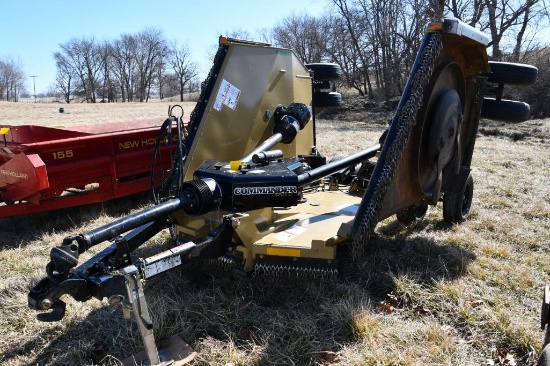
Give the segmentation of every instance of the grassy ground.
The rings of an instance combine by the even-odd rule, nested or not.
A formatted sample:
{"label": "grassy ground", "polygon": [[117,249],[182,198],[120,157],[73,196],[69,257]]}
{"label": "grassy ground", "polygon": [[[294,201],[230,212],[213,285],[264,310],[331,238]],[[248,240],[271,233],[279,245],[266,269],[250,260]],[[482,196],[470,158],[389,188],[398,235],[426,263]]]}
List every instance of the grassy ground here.
{"label": "grassy ground", "polygon": [[[550,120],[510,125],[485,122],[481,125],[472,167],[475,181],[474,201],[470,219],[461,225],[450,226],[443,223],[441,206],[431,207],[425,220],[406,228],[391,218],[379,224],[376,235],[363,255],[354,262],[344,261],[336,283],[255,281],[251,283],[227,277],[206,266],[193,265],[149,281],[146,289],[158,339],[178,334],[199,353],[193,365],[430,365],[535,364],[543,337],[538,320],[542,287],[550,281],[550,153]],[[119,360],[142,347],[135,324],[122,318],[121,309],[95,300],[82,304],[68,299],[67,316],[59,323],[39,323],[27,305],[27,292],[43,275],[51,247],[60,244],[65,236],[86,231],[147,204],[147,196],[137,196],[125,200],[17,218],[0,219],[0,292],[1,314],[0,365],[65,365],[88,364],[119,365]],[[344,122],[318,120],[318,146],[329,156],[352,151],[374,144],[390,117],[387,113],[365,116],[343,116]],[[68,105],[65,110],[91,123],[166,115],[167,104],[146,103],[122,105]],[[2,103],[0,107],[0,124],[67,124],[72,118],[60,119],[57,105],[25,105],[17,112],[14,104]],[[168,246],[166,233],[160,233],[143,250],[143,256]]]}
{"label": "grassy ground", "polygon": [[[0,125],[17,125],[34,124],[53,127],[65,127],[87,125],[110,122],[127,121],[138,119],[147,119],[167,116],[169,106],[181,105],[184,109],[187,116],[192,110],[194,103],[190,102],[182,102],[153,100],[147,103],[72,103],[68,104],[62,103],[13,103],[0,101]],[[63,107],[63,114],[58,110]]]}

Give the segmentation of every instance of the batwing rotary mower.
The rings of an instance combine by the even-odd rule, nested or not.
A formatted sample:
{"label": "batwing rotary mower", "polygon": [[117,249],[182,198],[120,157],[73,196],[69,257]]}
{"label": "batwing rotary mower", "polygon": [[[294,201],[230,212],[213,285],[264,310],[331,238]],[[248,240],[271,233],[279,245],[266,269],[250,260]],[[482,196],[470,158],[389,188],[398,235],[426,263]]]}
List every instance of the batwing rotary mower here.
{"label": "batwing rotary mower", "polygon": [[[336,64],[302,64],[292,51],[257,43],[222,38],[210,72],[188,125],[179,132],[179,147],[168,176],[156,194],[158,204],[93,230],[65,238],[61,245],[51,250],[51,260],[46,267],[47,276],[29,292],[29,307],[43,311],[37,316],[44,321],[59,321],[64,315],[66,306],[61,297],[68,294],[78,301],[108,298],[110,303],[122,303],[134,312],[150,363],[158,364],[167,360],[157,351],[143,287],[146,280],[197,259],[209,259],[246,278],[258,276],[302,276],[324,281],[337,276],[339,246],[349,245],[353,254],[358,255],[368,243],[378,222],[393,215],[406,224],[421,219],[429,206],[442,201],[444,220],[455,224],[466,219],[472,202],[473,182],[470,168],[480,116],[520,121],[528,118],[529,106],[525,103],[502,100],[503,83],[530,84],[536,79],[537,69],[528,65],[489,63],[486,51],[488,37],[455,19],[445,19],[430,25],[426,32],[396,112],[387,129],[372,146],[330,162],[316,149],[315,114],[316,109],[338,106],[341,102],[340,94],[321,91],[342,73]],[[136,259],[132,252],[162,229],[170,229],[174,242],[173,248],[148,258]],[[79,266],[79,255],[102,242],[110,242],[109,246]],[[169,116],[166,127],[178,119]]]}

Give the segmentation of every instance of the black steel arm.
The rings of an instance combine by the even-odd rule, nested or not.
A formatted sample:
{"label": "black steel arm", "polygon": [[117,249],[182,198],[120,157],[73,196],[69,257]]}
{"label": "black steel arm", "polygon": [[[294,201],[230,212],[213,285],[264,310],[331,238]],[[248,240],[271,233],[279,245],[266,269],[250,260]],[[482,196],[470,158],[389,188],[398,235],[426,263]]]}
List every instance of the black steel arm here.
{"label": "black steel arm", "polygon": [[184,188],[180,197],[171,199],[117,220],[108,224],[92,230],[87,233],[64,238],[62,246],[51,249],[50,258],[51,260],[45,268],[49,278],[56,282],[67,278],[72,268],[76,267],[79,255],[91,247],[107,240],[111,240],[128,231],[153,222],[154,230],[147,230],[147,234],[142,230],[136,239],[131,240],[128,246],[128,240],[118,243],[121,255],[129,253],[146,240],[166,226],[169,215],[177,211],[182,210],[192,215],[198,215],[209,211],[219,204],[219,198],[216,191],[216,184],[207,180],[195,180],[184,184]]}
{"label": "black steel arm", "polygon": [[[157,227],[154,221],[136,229],[114,243],[72,271],[69,275],[62,279],[47,277],[43,279],[30,290],[28,297],[29,308],[36,310],[49,310],[49,312],[39,314],[38,319],[42,321],[57,321],[63,318],[65,311],[65,304],[60,298],[64,295],[69,295],[78,301],[84,302],[94,297],[98,299],[125,296],[125,282],[117,256],[119,252],[119,241],[126,241],[133,247],[141,241],[142,243],[152,236],[153,229]],[[224,255],[231,245],[231,240],[234,232],[230,219],[224,219],[223,223],[212,231],[205,237],[194,242],[185,243],[175,248],[135,263],[127,263],[126,266],[134,265],[150,277],[160,272],[152,269],[159,260],[163,260],[170,257],[179,257],[178,266],[196,258],[215,258]],[[173,265],[170,269],[177,267]]]}
{"label": "black steel arm", "polygon": [[130,230],[134,229],[151,222],[156,222],[156,231],[144,239],[136,240],[136,243],[132,246],[136,247],[165,227],[168,215],[189,205],[190,199],[184,196],[167,201],[122,218],[113,222],[93,230],[85,234],[70,236],[64,239],[62,245],[51,250],[50,257],[50,261],[46,267],[47,276],[54,281],[59,281],[65,279],[69,274],[70,270],[78,265],[78,258],[80,254],[86,251],[91,247],[107,240],[113,239],[117,236]]}

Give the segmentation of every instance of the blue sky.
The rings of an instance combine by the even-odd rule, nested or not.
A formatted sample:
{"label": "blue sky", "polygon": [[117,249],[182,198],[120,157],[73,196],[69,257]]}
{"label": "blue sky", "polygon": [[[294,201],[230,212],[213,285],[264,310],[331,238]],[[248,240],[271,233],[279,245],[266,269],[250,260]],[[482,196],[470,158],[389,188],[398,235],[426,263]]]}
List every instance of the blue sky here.
{"label": "blue sky", "polygon": [[59,50],[59,44],[66,42],[73,38],[88,38],[93,37],[97,40],[112,40],[124,33],[136,33],[148,27],[154,27],[162,29],[167,40],[175,40],[186,43],[189,47],[194,61],[199,64],[202,78],[207,74],[219,35],[242,29],[255,36],[258,30],[272,28],[289,15],[307,14],[316,16],[324,12],[330,4],[330,0],[208,0],[204,1],[172,0],[109,0],[86,1],[82,0],[3,0],[0,15],[0,23],[3,31],[0,37],[0,58],[20,60],[28,77],[27,90],[33,94],[33,79],[29,75],[36,75],[36,93],[46,92],[55,79],[55,64],[53,60],[53,53]]}

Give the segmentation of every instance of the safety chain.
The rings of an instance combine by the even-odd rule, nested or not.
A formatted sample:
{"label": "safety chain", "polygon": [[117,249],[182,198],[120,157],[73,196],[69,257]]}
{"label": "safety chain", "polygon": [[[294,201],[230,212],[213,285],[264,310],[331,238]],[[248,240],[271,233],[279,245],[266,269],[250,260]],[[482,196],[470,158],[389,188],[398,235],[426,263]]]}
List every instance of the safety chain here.
{"label": "safety chain", "polygon": [[395,176],[398,163],[407,144],[411,132],[416,122],[417,114],[423,103],[424,88],[428,83],[433,73],[436,61],[443,47],[441,36],[439,32],[427,34],[430,38],[420,57],[416,71],[412,77],[409,97],[390,127],[396,131],[393,141],[386,141],[383,148],[387,149],[383,161],[377,164],[383,163],[382,170],[376,181],[371,181],[367,189],[372,190],[371,199],[361,218],[357,217],[361,222],[352,243],[352,255],[355,259],[363,252],[364,248],[370,239],[377,223],[377,215],[381,208],[385,195]]}
{"label": "safety chain", "polygon": [[198,100],[190,116],[189,124],[186,130],[190,131],[189,134],[185,140],[185,144],[188,150],[190,149],[194,134],[203,115],[208,102],[208,98],[211,94],[213,88],[218,76],[224,58],[227,52],[227,46],[223,45],[220,45],[213,60],[213,64],[206,79],[201,84],[201,92]]}

